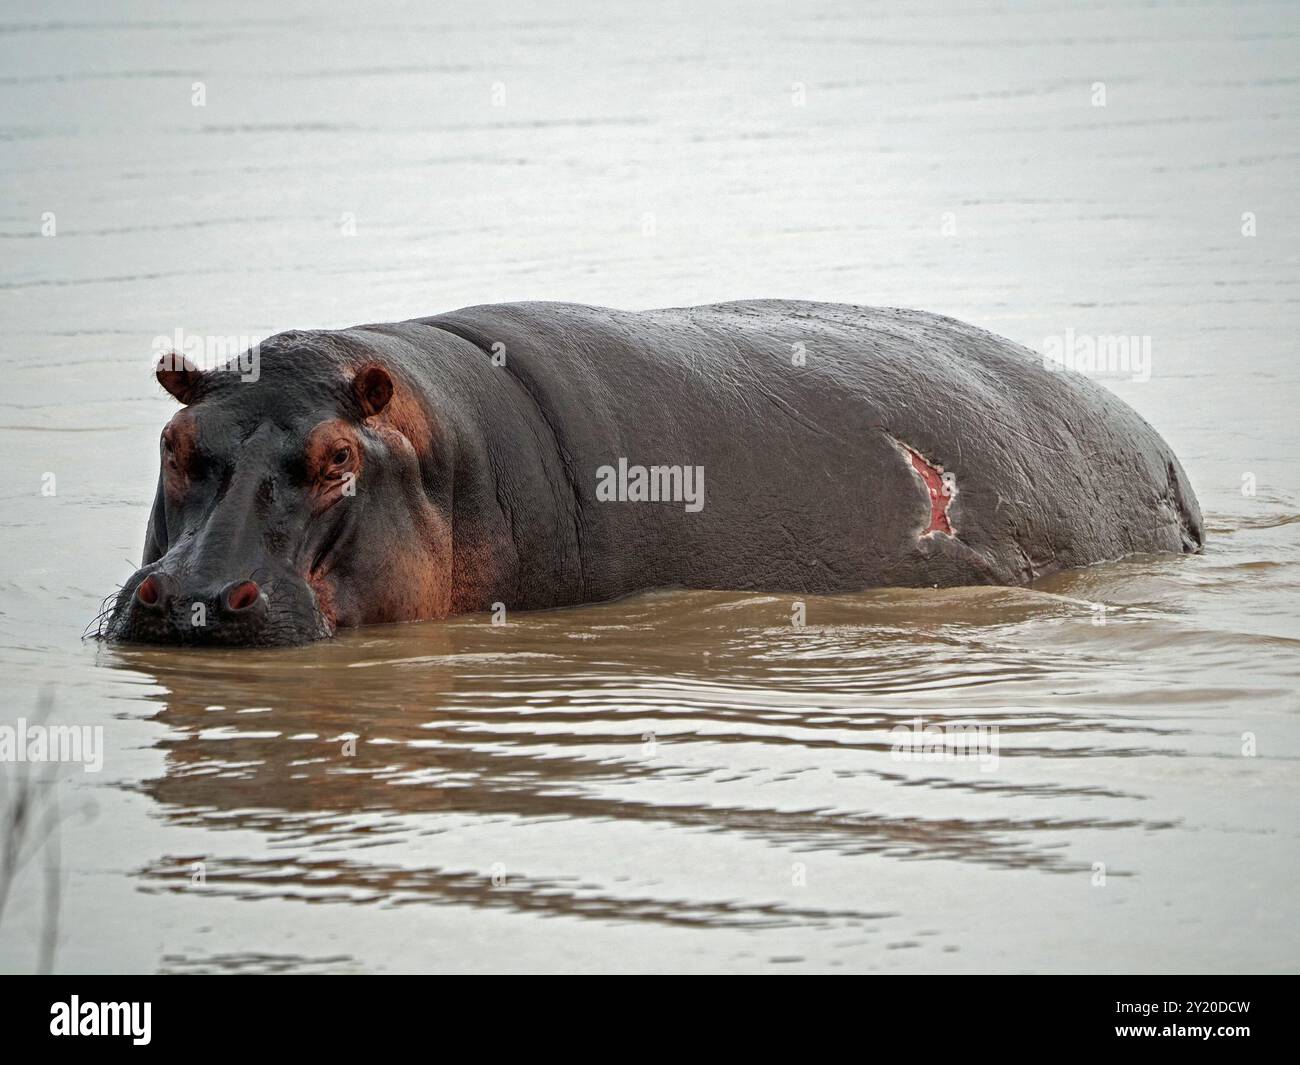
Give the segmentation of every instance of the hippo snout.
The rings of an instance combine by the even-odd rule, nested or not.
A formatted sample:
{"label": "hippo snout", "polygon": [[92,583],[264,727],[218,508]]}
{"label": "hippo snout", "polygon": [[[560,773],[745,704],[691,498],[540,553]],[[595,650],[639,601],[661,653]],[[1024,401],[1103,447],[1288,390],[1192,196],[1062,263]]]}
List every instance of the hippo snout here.
{"label": "hippo snout", "polygon": [[[252,578],[213,582],[184,582],[161,570],[142,572],[123,589],[105,629],[105,635],[115,642],[228,646],[282,645],[306,642],[324,636],[320,617],[307,587],[294,588],[287,582],[273,582],[265,588]],[[272,601],[272,593],[281,593],[278,608]]]}

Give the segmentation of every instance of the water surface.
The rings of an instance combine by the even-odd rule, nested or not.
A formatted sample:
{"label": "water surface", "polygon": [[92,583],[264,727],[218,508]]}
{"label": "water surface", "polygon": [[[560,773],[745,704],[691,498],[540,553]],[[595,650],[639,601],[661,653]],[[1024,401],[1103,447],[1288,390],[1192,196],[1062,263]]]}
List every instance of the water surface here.
{"label": "water surface", "polygon": [[[622,971],[1294,971],[1300,958],[1300,729],[1297,285],[1298,25],[1292,4],[787,5],[583,4],[206,5],[9,4],[0,20],[0,454],[0,663],[7,723],[51,700],[55,720],[105,727],[104,771],[61,767],[44,799],[58,804],[58,833],[22,867],[0,922],[0,968],[172,972]],[[632,308],[779,295],[927,308],[974,322],[1036,348],[1067,332],[1151,337],[1151,376],[1105,381],[1162,432],[1182,457],[1208,518],[1203,556],[1126,559],[1016,589],[880,591],[831,598],[667,591],[583,609],[369,629],[301,650],[238,653],[106,648],[79,639],[104,595],[133,572],[153,491],[158,431],[174,408],[150,378],[152,338],[175,331],[232,335],[399,319],[502,298],[568,299]],[[997,726],[997,766],[895,758],[890,729],[914,721]]]}

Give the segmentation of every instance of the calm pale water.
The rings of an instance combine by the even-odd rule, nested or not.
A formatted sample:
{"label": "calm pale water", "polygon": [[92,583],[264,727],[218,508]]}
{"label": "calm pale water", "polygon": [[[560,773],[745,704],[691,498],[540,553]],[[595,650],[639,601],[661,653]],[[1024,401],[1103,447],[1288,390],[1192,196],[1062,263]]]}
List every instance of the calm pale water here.
{"label": "calm pale water", "polygon": [[[48,696],[54,721],[104,727],[104,770],[60,766],[39,805],[59,826],[23,863],[0,920],[0,969],[79,971],[1293,971],[1300,967],[1300,500],[1297,493],[1300,304],[1300,21],[1291,2],[1073,5],[655,4],[408,3],[391,5],[10,3],[0,17],[0,441],[4,470],[0,519],[0,724],[33,717]],[[1132,559],[1050,579],[1029,590],[889,591],[806,601],[806,625],[792,624],[795,596],[668,592],[575,610],[351,631],[332,643],[271,654],[110,649],[80,639],[85,624],[138,560],[156,473],[157,433],[174,408],[150,378],[153,337],[174,332],[246,336],[408,317],[504,298],[567,299],[633,308],[780,295],[928,308],[969,320],[1036,348],[1066,334],[1150,337],[1151,373],[1107,378],[1181,454],[1208,518],[1203,557]],[[997,726],[997,764],[899,760],[889,730],[914,720]]]}

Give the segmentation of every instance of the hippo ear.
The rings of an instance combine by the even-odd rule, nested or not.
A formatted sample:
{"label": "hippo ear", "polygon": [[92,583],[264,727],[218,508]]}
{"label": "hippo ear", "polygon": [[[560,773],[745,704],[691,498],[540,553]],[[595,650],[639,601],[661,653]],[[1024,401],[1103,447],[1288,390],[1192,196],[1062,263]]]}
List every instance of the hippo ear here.
{"label": "hippo ear", "polygon": [[156,367],[156,378],[165,390],[172,395],[182,404],[189,404],[195,400],[204,375],[190,360],[183,355],[172,352],[162,356]]}
{"label": "hippo ear", "polygon": [[381,413],[387,406],[392,396],[394,388],[391,377],[385,368],[375,363],[359,369],[352,382],[353,393],[365,417],[370,417]]}

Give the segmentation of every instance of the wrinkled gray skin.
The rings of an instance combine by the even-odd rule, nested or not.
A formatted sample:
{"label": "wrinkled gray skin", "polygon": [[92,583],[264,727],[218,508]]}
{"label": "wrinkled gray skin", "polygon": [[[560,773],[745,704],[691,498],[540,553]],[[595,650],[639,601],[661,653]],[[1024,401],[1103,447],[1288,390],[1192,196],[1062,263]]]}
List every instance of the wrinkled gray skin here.
{"label": "wrinkled gray skin", "polygon": [[[889,585],[1023,584],[1048,573],[1141,552],[1196,552],[1204,541],[1200,508],[1179,462],[1155,430],[1107,389],[1077,374],[1044,369],[1042,357],[982,329],[926,312],[792,301],[759,300],[635,313],[563,304],[534,303],[470,308],[426,320],[465,337],[485,352],[504,343],[510,377],[540,410],[549,433],[535,444],[559,454],[574,501],[573,564],[554,601],[574,603],[671,583],[700,588],[834,592]],[[632,462],[704,465],[708,502],[697,515],[670,504],[596,502],[594,469],[621,456]],[[947,511],[955,534],[917,535],[930,524],[929,494],[897,443],[904,443],[955,477],[957,491]],[[795,351],[805,352],[805,366],[792,365]]]}
{"label": "wrinkled gray skin", "polygon": [[[596,601],[662,586],[820,593],[892,586],[1022,584],[1055,571],[1138,553],[1199,551],[1205,538],[1198,503],[1176,458],[1154,429],[1108,390],[1074,373],[1048,371],[1036,354],[981,329],[925,312],[791,301],[760,300],[638,313],[559,303],[491,304],[409,322],[279,335],[261,346],[262,378],[256,385],[224,385],[193,405],[210,465],[241,491],[198,491],[178,515],[158,496],[142,568],[123,589],[104,628],[109,637],[154,642],[295,643],[330,635],[340,626],[506,608],[533,609]],[[330,512],[335,531],[301,513],[295,457],[312,425],[329,416],[351,419],[369,465],[356,499]],[[150,572],[179,587],[198,568],[203,590],[277,575],[246,620],[186,635],[183,620],[150,621],[132,593]],[[392,441],[349,404],[348,376],[363,361],[382,365],[397,385],[429,421],[434,446],[399,463]],[[627,463],[705,467],[705,507],[693,514],[680,502],[606,502],[597,500],[598,470]],[[957,490],[945,505],[952,532],[931,532],[931,495],[906,448],[949,475]],[[427,508],[445,521],[447,544],[413,545],[402,529],[429,528]],[[321,543],[329,543],[329,610],[317,603]],[[190,544],[223,544],[198,564]]]}

